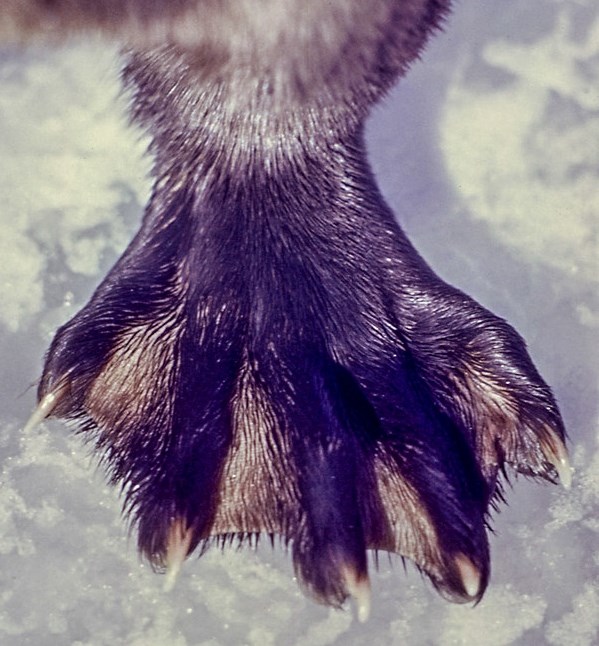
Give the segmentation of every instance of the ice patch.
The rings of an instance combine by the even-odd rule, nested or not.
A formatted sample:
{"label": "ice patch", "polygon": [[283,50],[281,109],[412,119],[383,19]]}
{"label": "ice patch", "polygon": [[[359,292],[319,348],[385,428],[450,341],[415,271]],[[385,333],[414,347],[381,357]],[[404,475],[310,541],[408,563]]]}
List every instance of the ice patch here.
{"label": "ice patch", "polygon": [[[570,23],[575,3],[566,3],[551,32],[529,45],[500,40],[490,42],[483,48],[483,57],[487,65],[504,73],[508,79],[490,89],[482,90],[465,81],[468,62],[456,72],[456,80],[449,91],[440,126],[444,156],[454,184],[465,200],[473,217],[486,221],[503,241],[538,262],[599,285],[598,213],[599,205],[599,20],[597,16],[582,39]],[[597,321],[586,309],[585,322]]]}
{"label": "ice patch", "polygon": [[120,205],[131,195],[142,205],[148,196],[148,164],[140,162],[146,143],[127,126],[124,115],[125,99],[119,99],[118,65],[115,50],[91,46],[78,48],[75,56],[69,48],[55,52],[42,50],[28,53],[28,63],[25,67],[21,57],[7,53],[0,59],[0,126],[3,153],[0,157],[0,193],[3,197],[0,278],[0,321],[12,331],[43,307],[44,275],[48,268],[48,258],[59,251],[71,273],[94,276],[98,272],[102,256],[107,250],[122,249],[128,241],[129,234],[121,218],[115,216]]}
{"label": "ice patch", "polygon": [[551,622],[547,628],[546,635],[548,643],[557,646],[592,646],[597,643],[597,634],[599,630],[599,614],[597,610],[599,606],[599,587],[588,582],[581,593],[575,596],[572,602],[573,610],[558,621]]}
{"label": "ice patch", "polygon": [[471,646],[475,643],[479,646],[506,646],[517,642],[527,630],[539,626],[544,616],[547,605],[546,601],[539,596],[519,594],[509,585],[494,586],[488,591],[483,600],[475,609],[467,606],[449,606],[445,615],[439,646]]}

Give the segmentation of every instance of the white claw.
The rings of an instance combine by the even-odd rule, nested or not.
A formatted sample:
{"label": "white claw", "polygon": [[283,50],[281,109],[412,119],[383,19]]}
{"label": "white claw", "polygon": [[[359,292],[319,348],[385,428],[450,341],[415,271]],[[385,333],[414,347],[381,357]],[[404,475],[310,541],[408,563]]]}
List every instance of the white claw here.
{"label": "white claw", "polygon": [[567,490],[571,489],[572,477],[572,468],[569,461],[567,450],[563,442],[551,431],[551,438],[549,443],[543,443],[542,447],[545,457],[554,467],[557,473],[562,486]]}
{"label": "white claw", "polygon": [[459,572],[463,586],[469,597],[474,599],[478,596],[480,588],[480,573],[478,569],[466,555],[460,553],[455,557],[454,562]]}
{"label": "white claw", "polygon": [[572,479],[572,468],[570,465],[569,460],[566,454],[558,456],[557,455],[555,460],[550,460],[557,472],[560,481],[563,487],[567,490],[571,489]]}
{"label": "white claw", "polygon": [[191,541],[193,534],[192,530],[186,527],[184,521],[180,520],[175,520],[171,526],[168,539],[166,558],[166,573],[163,588],[164,592],[169,592],[173,589],[182,565],[188,554]]}
{"label": "white claw", "polygon": [[343,576],[347,593],[352,597],[355,605],[357,618],[360,623],[364,623],[368,620],[370,613],[370,584],[368,576],[358,576],[356,572],[353,568],[347,566],[343,568]]}
{"label": "white claw", "polygon": [[45,395],[42,399],[24,427],[23,432],[27,433],[33,430],[50,415],[56,406],[62,393],[62,388],[57,388],[56,390]]}

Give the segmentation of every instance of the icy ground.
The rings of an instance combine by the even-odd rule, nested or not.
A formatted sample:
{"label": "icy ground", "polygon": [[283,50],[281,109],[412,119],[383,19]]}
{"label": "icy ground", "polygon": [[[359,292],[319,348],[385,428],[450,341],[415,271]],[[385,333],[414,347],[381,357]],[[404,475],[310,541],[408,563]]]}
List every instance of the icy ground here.
{"label": "icy ground", "polygon": [[513,323],[526,338],[540,371],[555,390],[569,430],[575,475],[571,492],[518,479],[508,494],[510,506],[495,518],[492,583],[478,607],[448,605],[412,568],[382,558],[378,575],[373,572],[373,610],[370,622],[359,626],[348,611],[330,611],[303,598],[294,582],[288,557],[280,550],[212,552],[187,564],[174,592],[161,592],[162,580],[140,562],[120,520],[118,496],[104,485],[82,445],[55,422],[24,435],[22,427],[34,405],[34,388],[44,352],[57,326],[77,311],[135,231],[149,189],[143,139],[126,128],[118,92],[116,53],[90,44],[57,52],[0,50],[0,464],[0,645],[82,646],[393,645],[477,646],[532,645],[584,646],[599,643],[599,449],[598,445],[599,335],[599,11],[595,0],[504,0],[494,3],[463,0],[447,29],[369,123],[370,153],[384,192],[417,247],[440,274]]}

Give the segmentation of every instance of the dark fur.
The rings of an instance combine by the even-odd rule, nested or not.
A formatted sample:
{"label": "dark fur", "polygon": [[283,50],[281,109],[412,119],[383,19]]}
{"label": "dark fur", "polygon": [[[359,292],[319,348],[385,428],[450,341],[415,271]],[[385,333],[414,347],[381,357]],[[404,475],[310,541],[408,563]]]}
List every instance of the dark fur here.
{"label": "dark fur", "polygon": [[[124,78],[133,95],[132,116],[152,133],[156,183],[140,232],[82,311],[58,331],[47,357],[38,396],[60,393],[53,415],[76,421],[80,430],[94,439],[114,483],[124,487],[127,509],[138,530],[140,550],[157,566],[165,565],[172,526],[178,522],[192,531],[190,550],[232,535],[278,534],[291,543],[297,574],[308,591],[325,604],[340,605],[349,593],[345,567],[365,578],[367,549],[394,551],[413,560],[442,592],[455,599],[479,599],[489,577],[489,552],[485,526],[490,503],[502,492],[498,480],[506,464],[525,474],[555,480],[547,452],[565,437],[555,400],[528,358],[523,341],[510,326],[434,275],[408,241],[379,194],[366,161],[362,126],[372,103],[403,73],[447,10],[449,2],[381,0],[371,5],[372,25],[354,2],[339,1],[339,12],[324,17],[312,2],[312,27],[296,40],[292,25],[263,47],[249,38],[247,45],[230,44],[222,34],[189,42],[189,12],[214,12],[217,2],[171,2],[172,15],[158,1],[34,3],[26,26],[18,25],[19,10],[9,2],[6,10],[22,35],[95,28],[120,38],[131,35]],[[477,590],[468,592],[456,561],[465,556],[481,576]],[[53,24],[35,10],[40,4],[52,8]]]}

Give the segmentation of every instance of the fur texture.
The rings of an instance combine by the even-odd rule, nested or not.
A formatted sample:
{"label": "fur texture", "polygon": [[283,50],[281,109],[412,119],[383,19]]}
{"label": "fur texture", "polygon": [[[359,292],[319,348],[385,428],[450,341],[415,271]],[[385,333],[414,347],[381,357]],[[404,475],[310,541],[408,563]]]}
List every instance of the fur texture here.
{"label": "fur texture", "polygon": [[434,275],[406,238],[378,192],[366,160],[362,126],[372,104],[403,74],[450,8],[447,0],[316,1],[244,0],[103,0],[7,1],[0,8],[4,36],[51,39],[80,30],[98,31],[127,45],[124,82],[132,91],[132,116],[153,135],[155,187],[139,233],[84,309],[58,332],[49,351],[39,389],[40,401],[94,440],[113,482],[124,488],[126,510],[138,531],[140,551],[159,569],[214,541],[277,534],[290,543],[297,575],[307,591],[321,602],[338,606],[367,580],[367,550],[386,550],[410,558],[444,595],[455,600],[478,600],[489,580],[488,509],[501,495],[500,478],[507,464],[521,473],[553,480],[565,455],[563,426],[552,395],[532,365],[522,340],[510,326]]}

